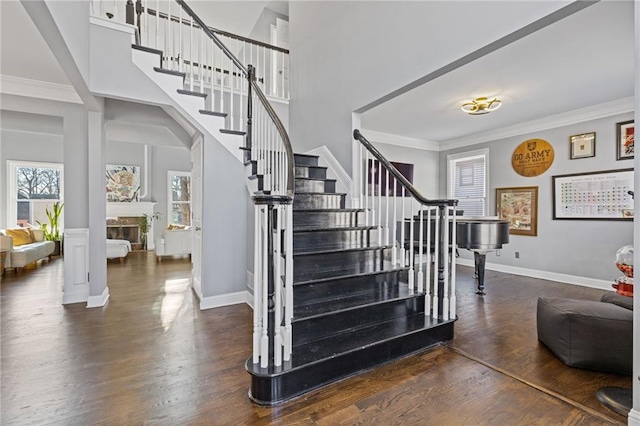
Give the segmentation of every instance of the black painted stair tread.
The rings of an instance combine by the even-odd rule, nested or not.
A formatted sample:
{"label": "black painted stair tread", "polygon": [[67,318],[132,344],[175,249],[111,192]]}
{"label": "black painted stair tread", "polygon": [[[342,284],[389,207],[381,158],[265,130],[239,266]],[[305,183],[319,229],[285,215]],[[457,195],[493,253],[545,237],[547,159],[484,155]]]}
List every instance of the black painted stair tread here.
{"label": "black painted stair tread", "polygon": [[390,266],[389,268],[384,270],[371,272],[354,273],[331,277],[310,280],[304,281],[300,281],[294,282],[294,289],[299,287],[332,282],[337,282],[345,280],[356,279],[362,277],[368,277],[370,278],[376,275],[390,274],[404,272],[408,271],[408,268],[405,267],[401,268],[394,268]]}
{"label": "black painted stair tread", "polygon": [[[199,111],[200,114],[207,115],[222,117],[227,117],[228,114],[226,113],[219,112],[201,109]],[[245,148],[246,147],[240,147],[240,149],[245,149]],[[249,149],[250,148],[246,148],[247,149]]]}
{"label": "black painted stair tread", "polygon": [[177,89],[177,92],[180,94],[191,96],[206,98],[208,95],[207,93],[203,93],[184,89]]}
{"label": "black painted stair tread", "polygon": [[303,213],[308,212],[323,212],[321,213],[330,212],[340,212],[351,213],[355,212],[356,213],[365,211],[364,209],[352,208],[344,208],[342,209],[338,208],[334,208],[332,209],[298,209],[294,212],[294,216],[295,216],[295,212]]}
{"label": "black painted stair tread", "polygon": [[298,321],[302,319],[307,319],[322,315],[333,314],[338,311],[357,309],[368,306],[384,303],[391,300],[397,300],[420,296],[421,294],[414,291],[410,291],[406,283],[400,283],[396,285],[374,291],[363,291],[343,296],[324,299],[315,299],[309,303],[297,302],[294,308],[294,321]]}
{"label": "black painted stair tread", "polygon": [[133,44],[131,46],[133,49],[146,52],[160,55],[161,56],[163,55],[163,51],[161,50],[156,49],[144,46]]}
{"label": "black painted stair tread", "polygon": [[377,226],[351,226],[347,225],[343,226],[325,226],[311,225],[306,228],[294,228],[294,235],[297,234],[319,232],[333,231],[338,232],[348,230],[370,230],[377,229]]}
{"label": "black painted stair tread", "polygon": [[246,135],[246,132],[242,131],[232,130],[224,129],[220,129],[221,134],[222,133],[236,135],[242,135],[242,136]]}
{"label": "black painted stair tread", "polygon": [[294,346],[290,362],[286,363],[280,368],[271,367],[263,369],[256,365],[248,363],[256,375],[278,375],[293,370],[298,369],[319,361],[335,359],[338,355],[352,353],[356,356],[358,350],[373,346],[389,340],[399,339],[405,336],[423,331],[430,330],[439,325],[451,322],[438,319],[433,319],[421,313],[407,317],[397,318],[387,321],[371,325],[367,327],[349,331],[304,344]]}
{"label": "black painted stair tread", "polygon": [[338,180],[334,179],[323,178],[307,177],[295,177],[296,180],[305,181],[316,181],[331,182],[335,182]]}
{"label": "black painted stair tread", "polygon": [[299,258],[305,256],[313,256],[331,254],[347,253],[356,252],[363,252],[376,251],[393,248],[393,245],[379,245],[381,246],[369,247],[359,247],[340,249],[332,249],[313,251],[309,251],[295,252],[295,246],[294,249],[294,258]]}
{"label": "black painted stair tread", "polygon": [[168,69],[159,67],[154,67],[154,71],[165,74],[177,76],[184,78],[186,77],[186,73],[178,71]]}

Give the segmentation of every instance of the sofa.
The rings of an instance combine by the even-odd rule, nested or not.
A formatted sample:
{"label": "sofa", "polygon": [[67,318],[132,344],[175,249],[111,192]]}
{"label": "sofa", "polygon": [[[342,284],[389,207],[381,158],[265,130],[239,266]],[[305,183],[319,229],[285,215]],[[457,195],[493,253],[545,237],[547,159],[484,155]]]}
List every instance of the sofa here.
{"label": "sofa", "polygon": [[15,229],[0,230],[0,249],[7,252],[4,264],[4,269],[14,268],[17,273],[21,273],[23,268],[27,265],[42,259],[49,258],[55,250],[55,243],[52,241],[44,241],[44,230],[29,228],[17,228]]}
{"label": "sofa", "polygon": [[192,251],[192,230],[188,228],[184,229],[165,229],[162,234],[162,237],[156,240],[155,249],[155,253],[157,257],[157,261],[161,262],[163,256],[169,256],[190,255]]}
{"label": "sofa", "polygon": [[572,367],[622,374],[631,374],[633,366],[633,298],[622,296],[610,291],[603,294],[600,301],[594,301],[559,298],[539,298],[537,308],[537,323],[538,339],[546,346],[565,364]]}

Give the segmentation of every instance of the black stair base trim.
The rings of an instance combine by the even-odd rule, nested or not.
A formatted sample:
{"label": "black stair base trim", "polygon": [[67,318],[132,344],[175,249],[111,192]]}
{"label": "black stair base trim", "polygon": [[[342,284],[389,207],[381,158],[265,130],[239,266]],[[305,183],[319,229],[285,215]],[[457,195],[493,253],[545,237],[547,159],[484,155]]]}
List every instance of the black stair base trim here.
{"label": "black stair base trim", "polygon": [[228,114],[226,113],[224,113],[213,111],[201,109],[199,111],[200,114],[207,115],[216,116],[226,118]]}
{"label": "black stair base trim", "polygon": [[197,92],[183,89],[177,89],[177,92],[180,94],[186,95],[200,97],[205,98],[209,95],[206,93]]}
{"label": "black stair base trim", "polygon": [[177,76],[184,78],[186,77],[186,73],[158,67],[154,67],[154,71],[165,74]]}
{"label": "black stair base trim", "polygon": [[251,388],[249,392],[249,398],[254,402],[260,405],[271,406],[279,404],[301,395],[336,382],[397,360],[432,348],[443,342],[453,338],[454,324],[453,320],[431,328],[414,332],[398,338],[381,341],[364,348],[324,359],[293,369],[269,374],[256,371],[253,362],[252,357],[247,360],[245,367],[252,376]]}
{"label": "black stair base trim", "polygon": [[133,44],[132,43],[131,47],[136,50],[144,51],[145,52],[157,54],[161,56],[163,55],[163,51],[156,49],[144,46]]}
{"label": "black stair base trim", "polygon": [[235,135],[239,135],[243,136],[246,135],[246,132],[242,131],[233,130],[223,129],[219,129],[220,133],[230,134]]}

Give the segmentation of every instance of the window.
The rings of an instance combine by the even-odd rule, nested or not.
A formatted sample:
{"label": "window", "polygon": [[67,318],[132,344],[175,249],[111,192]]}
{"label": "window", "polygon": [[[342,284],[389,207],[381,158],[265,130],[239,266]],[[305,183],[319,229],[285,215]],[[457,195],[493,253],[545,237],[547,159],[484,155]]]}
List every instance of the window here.
{"label": "window", "polygon": [[488,149],[481,150],[448,156],[448,197],[459,200],[458,208],[462,210],[465,216],[486,216],[487,163],[488,155]]}
{"label": "window", "polygon": [[191,217],[190,172],[168,171],[168,186],[169,190],[168,215],[168,224],[191,226]]}
{"label": "window", "polygon": [[[63,202],[63,165],[55,163],[45,163],[10,161],[8,163],[9,176],[7,224],[9,228],[16,225],[24,227],[30,225],[36,226],[40,223],[48,223],[46,210],[52,211],[54,202]],[[64,223],[62,218],[60,224]]]}

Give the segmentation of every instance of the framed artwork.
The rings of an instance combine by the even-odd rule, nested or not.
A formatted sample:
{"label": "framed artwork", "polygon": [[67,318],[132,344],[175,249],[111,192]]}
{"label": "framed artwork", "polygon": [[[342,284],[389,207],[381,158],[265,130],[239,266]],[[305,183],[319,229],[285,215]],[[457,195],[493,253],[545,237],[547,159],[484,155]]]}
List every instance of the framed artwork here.
{"label": "framed artwork", "polygon": [[629,121],[621,122],[616,124],[616,133],[617,155],[617,160],[634,159],[634,120]]}
{"label": "framed artwork", "polygon": [[138,202],[140,193],[140,166],[118,165],[106,165],[106,190],[107,202]]}
{"label": "framed artwork", "polygon": [[537,215],[538,193],[538,186],[533,187],[524,187],[496,188],[496,214],[499,218],[508,220],[510,222],[509,233],[514,235],[537,236]]}
{"label": "framed artwork", "polygon": [[591,157],[595,157],[595,150],[596,132],[591,132],[589,133],[585,133],[583,134],[570,136],[570,159],[578,159]]}
{"label": "framed artwork", "polygon": [[[392,196],[395,194],[397,196],[402,196],[402,185],[389,172],[389,182],[387,182],[387,172],[385,168],[379,164],[378,160],[368,159],[368,194],[380,195],[383,196],[387,195]],[[394,162],[389,162],[411,183],[413,183],[414,165],[415,164]],[[408,191],[405,191],[405,197],[409,197],[410,195]]]}
{"label": "framed artwork", "polygon": [[574,220],[633,220],[633,198],[629,192],[633,190],[633,169],[624,169],[572,174],[553,176],[553,220],[567,219]]}

